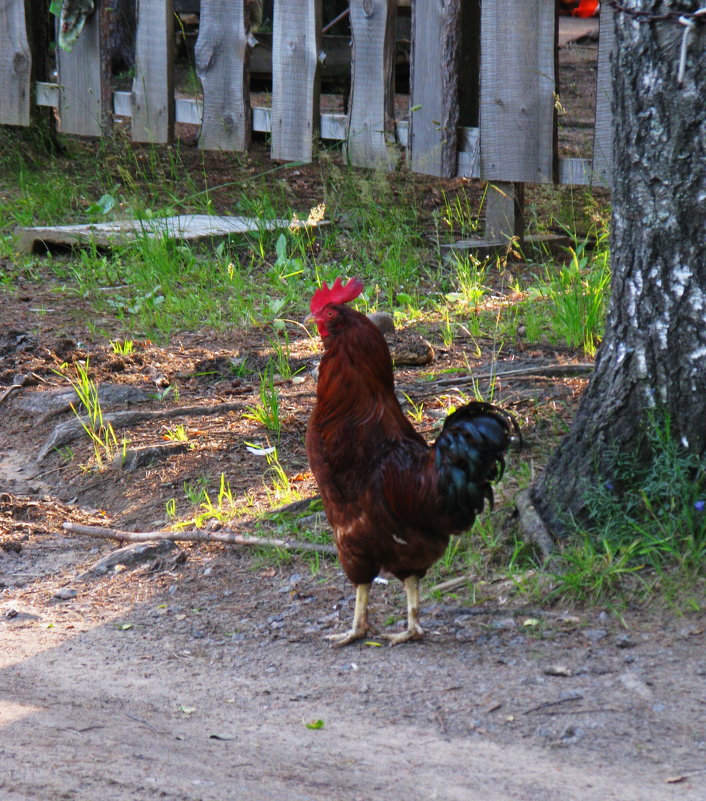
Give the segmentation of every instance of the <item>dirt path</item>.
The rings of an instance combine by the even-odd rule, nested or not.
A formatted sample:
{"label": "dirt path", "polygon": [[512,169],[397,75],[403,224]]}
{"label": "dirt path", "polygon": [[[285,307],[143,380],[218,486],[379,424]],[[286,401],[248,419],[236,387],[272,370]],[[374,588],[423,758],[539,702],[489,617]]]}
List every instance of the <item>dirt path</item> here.
{"label": "dirt path", "polygon": [[[430,636],[423,643],[393,648],[359,645],[338,651],[327,648],[322,633],[347,621],[352,597],[333,567],[315,576],[283,570],[256,569],[250,557],[233,551],[193,549],[186,564],[159,571],[148,566],[97,579],[77,580],[75,575],[97,558],[78,540],[56,536],[35,551],[34,568],[40,574],[63,559],[63,567],[0,596],[0,775],[3,799],[199,799],[430,799],[651,801],[701,801],[706,795],[703,618],[657,620],[627,615],[622,627],[614,616],[597,614],[594,618],[557,611],[512,609],[492,604],[481,610],[431,603],[422,612]],[[375,620],[402,600],[396,587],[376,586]],[[6,572],[22,556],[0,551],[0,567]],[[75,589],[77,596],[61,602],[53,596],[61,585]]]}

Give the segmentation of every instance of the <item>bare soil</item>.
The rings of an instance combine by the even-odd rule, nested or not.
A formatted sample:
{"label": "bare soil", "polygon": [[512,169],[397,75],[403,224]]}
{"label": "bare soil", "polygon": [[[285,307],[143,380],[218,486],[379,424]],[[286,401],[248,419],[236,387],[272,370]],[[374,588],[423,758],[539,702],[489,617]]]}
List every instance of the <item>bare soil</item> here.
{"label": "bare soil", "polygon": [[[349,625],[355,597],[334,559],[286,555],[212,545],[182,545],[140,564],[90,576],[90,567],[118,546],[113,542],[67,535],[61,525],[67,521],[139,531],[167,527],[166,502],[175,498],[179,515],[189,512],[183,486],[206,480],[212,494],[224,472],[236,497],[250,497],[243,522],[270,504],[261,458],[246,451],[245,442],[265,442],[266,432],[242,414],[258,397],[253,379],[233,374],[231,359],[245,359],[252,369],[264,366],[270,347],[264,331],[175,335],[166,347],[142,340],[130,356],[118,356],[93,330],[110,331],[111,320],[98,318],[87,302],[68,296],[48,279],[0,294],[0,395],[21,376],[26,381],[0,404],[0,782],[2,801],[176,799],[453,799],[493,801],[702,801],[706,796],[706,764],[704,614],[641,608],[614,610],[525,605],[508,581],[475,582],[446,594],[426,594],[422,611],[424,641],[388,649],[377,638],[339,650],[330,649],[324,636]],[[69,442],[73,457],[51,450],[39,464],[36,458],[57,425],[72,419],[59,366],[88,358],[98,383],[114,387],[104,409],[156,411],[197,406],[213,413],[144,420],[122,431],[132,447],[162,444],[168,426],[183,423],[193,446],[128,472],[117,463],[98,471],[86,439]],[[576,407],[585,378],[503,380],[495,399],[514,410],[523,425],[525,448],[512,456],[540,466]],[[284,421],[280,458],[304,498],[317,491],[306,464],[302,439],[315,391],[316,341],[296,331],[291,340],[294,367],[304,367],[305,381],[280,386]],[[585,360],[567,349],[517,341],[499,353],[499,370]],[[493,357],[493,343],[459,338],[450,349],[426,330],[436,350],[435,370],[467,363],[482,373]],[[374,586],[371,615],[379,632],[399,625],[405,598],[394,580]],[[421,428],[429,436],[443,401],[424,394],[423,368],[398,368],[398,385],[426,406]],[[315,171],[304,168],[290,178],[290,191],[304,202],[320,200]],[[498,504],[509,508],[514,487],[504,482]],[[179,386],[179,398],[155,399],[167,384]],[[214,156],[206,168],[217,173],[219,162]],[[429,204],[439,199],[430,181]]]}

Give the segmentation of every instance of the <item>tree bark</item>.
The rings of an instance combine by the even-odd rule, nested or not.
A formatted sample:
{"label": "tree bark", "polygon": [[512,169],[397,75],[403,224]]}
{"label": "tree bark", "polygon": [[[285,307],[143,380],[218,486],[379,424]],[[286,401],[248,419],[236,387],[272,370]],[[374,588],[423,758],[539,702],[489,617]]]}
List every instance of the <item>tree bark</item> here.
{"label": "tree bark", "polygon": [[613,153],[615,166],[611,239],[612,292],[604,339],[598,351],[595,370],[570,431],[551,459],[531,494],[534,505],[554,537],[566,535],[568,517],[585,518],[585,490],[610,479],[611,455],[618,451],[644,457],[642,445],[647,411],[658,409],[669,416],[672,432],[687,450],[703,458],[706,452],[706,261],[704,243],[706,224],[706,72],[702,63],[706,37],[706,21],[696,22],[690,36],[682,84],[678,82],[679,58],[684,28],[677,20],[638,20],[630,11],[694,13],[702,4],[699,0],[668,2],[661,0],[623,0],[615,15],[616,48],[613,57]]}

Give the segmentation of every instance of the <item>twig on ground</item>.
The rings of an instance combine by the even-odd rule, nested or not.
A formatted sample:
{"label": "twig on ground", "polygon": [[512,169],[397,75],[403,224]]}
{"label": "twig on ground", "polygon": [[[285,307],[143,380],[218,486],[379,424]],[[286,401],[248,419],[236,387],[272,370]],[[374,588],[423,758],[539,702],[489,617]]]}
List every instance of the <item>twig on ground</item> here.
{"label": "twig on ground", "polygon": [[240,534],[230,530],[215,532],[208,532],[196,529],[180,531],[129,532],[103,527],[81,525],[66,521],[63,525],[64,530],[70,533],[108,539],[114,539],[131,543],[161,540],[214,543],[260,547],[279,548],[290,551],[314,552],[336,556],[336,550],[334,546],[290,539],[272,538],[263,538]]}
{"label": "twig on ground", "polygon": [[493,371],[484,373],[463,375],[440,379],[428,383],[425,387],[429,392],[433,392],[440,388],[455,387],[481,380],[505,379],[516,380],[521,380],[525,378],[561,377],[587,375],[595,369],[593,363],[561,364],[556,364],[501,371]]}
{"label": "twig on ground", "polygon": [[0,404],[6,400],[13,392],[17,391],[28,383],[30,375],[27,374],[22,376],[19,380],[14,383],[4,391],[0,397]]}
{"label": "twig on ground", "polygon": [[527,709],[522,713],[525,715],[552,707],[555,707],[567,703],[583,699],[583,694],[579,692],[575,692],[557,700],[545,702],[534,707]]}

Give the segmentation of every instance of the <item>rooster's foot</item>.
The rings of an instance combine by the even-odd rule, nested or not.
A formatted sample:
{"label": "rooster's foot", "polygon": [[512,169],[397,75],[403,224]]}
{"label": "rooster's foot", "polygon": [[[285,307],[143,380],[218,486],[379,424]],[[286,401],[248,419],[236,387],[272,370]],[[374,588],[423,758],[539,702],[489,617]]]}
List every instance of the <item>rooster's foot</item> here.
{"label": "rooster's foot", "polygon": [[420,625],[417,623],[410,628],[396,634],[387,634],[381,635],[384,639],[388,640],[391,647],[392,646],[414,640],[418,640],[422,639],[424,633]]}
{"label": "rooster's foot", "polygon": [[370,587],[370,584],[361,584],[356,586],[356,599],[354,617],[352,628],[346,633],[329,635],[327,637],[331,642],[331,647],[336,648],[347,645],[366,636],[368,632],[367,611]]}
{"label": "rooster's foot", "polygon": [[367,627],[361,629],[355,628],[343,633],[329,635],[325,638],[331,642],[331,648],[337,648],[342,647],[363,638],[367,635],[368,630]]}

